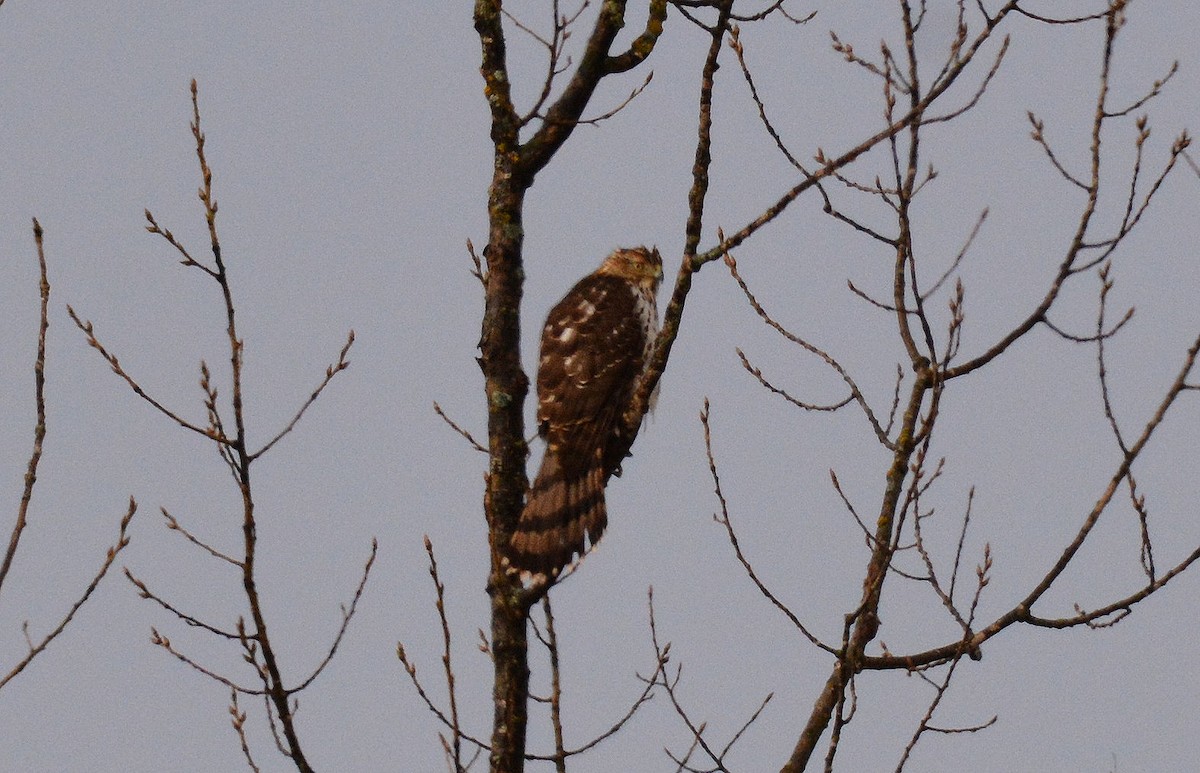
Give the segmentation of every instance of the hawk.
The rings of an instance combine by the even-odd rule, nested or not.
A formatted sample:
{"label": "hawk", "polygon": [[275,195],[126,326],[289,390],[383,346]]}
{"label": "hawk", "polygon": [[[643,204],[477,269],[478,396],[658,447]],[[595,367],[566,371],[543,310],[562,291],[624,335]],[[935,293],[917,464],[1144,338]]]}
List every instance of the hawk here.
{"label": "hawk", "polygon": [[537,428],[547,447],[510,544],[510,566],[527,578],[555,579],[577,556],[581,558],[601,538],[607,523],[604,485],[618,469],[631,439],[623,435],[623,417],[646,365],[658,328],[656,293],[663,275],[659,250],[637,247],[612,251],[596,271],[580,280],[550,312],[542,332],[537,381]]}

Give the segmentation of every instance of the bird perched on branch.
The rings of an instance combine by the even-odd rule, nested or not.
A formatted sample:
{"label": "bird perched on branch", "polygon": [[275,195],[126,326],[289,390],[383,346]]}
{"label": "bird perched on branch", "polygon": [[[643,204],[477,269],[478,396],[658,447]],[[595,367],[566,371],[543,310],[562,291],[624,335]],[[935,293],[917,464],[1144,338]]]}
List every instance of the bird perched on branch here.
{"label": "bird perched on branch", "polygon": [[618,471],[632,438],[625,435],[623,418],[648,359],[658,330],[657,291],[663,275],[661,257],[657,249],[639,247],[614,250],[596,271],[580,280],[550,312],[542,332],[537,381],[537,428],[546,443],[545,454],[510,543],[509,566],[527,579],[551,581],[598,542],[607,524],[605,484]]}

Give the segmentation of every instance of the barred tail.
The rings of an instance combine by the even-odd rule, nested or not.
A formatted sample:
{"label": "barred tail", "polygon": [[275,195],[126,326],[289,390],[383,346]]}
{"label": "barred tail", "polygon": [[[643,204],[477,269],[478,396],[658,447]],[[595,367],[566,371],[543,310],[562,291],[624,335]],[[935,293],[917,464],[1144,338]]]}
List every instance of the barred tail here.
{"label": "barred tail", "polygon": [[585,469],[564,469],[559,453],[548,451],[533,484],[510,544],[510,563],[515,570],[554,578],[577,557],[582,558],[601,537],[607,524],[604,488],[606,480],[600,459]]}

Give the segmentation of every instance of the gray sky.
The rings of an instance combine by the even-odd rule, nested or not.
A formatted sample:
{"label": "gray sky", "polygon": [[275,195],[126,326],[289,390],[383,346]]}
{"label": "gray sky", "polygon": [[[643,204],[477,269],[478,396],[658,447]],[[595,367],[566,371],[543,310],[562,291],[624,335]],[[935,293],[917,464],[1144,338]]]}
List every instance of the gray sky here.
{"label": "gray sky", "polygon": [[[131,493],[141,504],[122,563],[179,606],[226,627],[244,610],[237,576],[162,527],[161,506],[215,545],[236,551],[241,536],[235,491],[211,445],[169,423],[125,389],[69,322],[69,302],[148,390],[186,416],[203,422],[197,367],[206,358],[223,387],[228,380],[218,288],[142,229],[145,207],[200,255],[206,243],[191,134],[187,82],[197,77],[224,247],[238,301],[251,437],[268,440],[307,397],[353,327],[352,362],[293,434],[257,466],[261,587],[286,673],[299,679],[324,655],[375,536],[382,552],[357,616],[333,666],[301,697],[299,721],[306,752],[322,771],[443,771],[436,721],[423,709],[394,654],[402,639],[436,696],[441,646],[421,538],[432,537],[446,585],[466,727],[479,736],[490,732],[490,665],[476,648],[476,629],[487,628],[486,541],[481,504],[483,461],[431,411],[434,399],[479,438],[485,435],[481,379],[474,360],[482,298],[464,244],[485,244],[490,150],[469,3],[8,3],[0,9],[0,261],[4,342],[0,350],[0,489],[14,514],[31,441],[37,285],[30,217],[43,223],[53,291],[48,370],[49,433],[28,529],[0,604],[0,672],[24,653],[23,620],[35,637],[58,619],[98,566]],[[794,394],[822,403],[843,397],[838,377],[759,323],[721,265],[700,273],[655,413],[609,494],[611,528],[599,550],[553,595],[563,653],[568,746],[588,740],[623,714],[652,665],[645,592],[653,584],[661,637],[671,640],[689,710],[723,743],[771,691],[776,696],[729,760],[733,770],[773,770],[783,762],[830,666],[749,584],[718,525],[697,413],[710,396],[715,449],[742,543],[767,583],[819,634],[833,641],[858,595],[867,551],[828,481],[831,467],[863,513],[877,508],[887,459],[859,413],[801,414],[759,388],[737,362],[735,345]],[[987,644],[982,662],[964,663],[935,720],[944,727],[1000,719],[984,733],[925,738],[909,770],[1173,771],[1195,766],[1199,575],[1187,575],[1107,631],[1010,630]],[[1026,109],[1039,113],[1068,167],[1083,172],[1099,55],[1100,27],[1049,29],[1018,19],[1006,64],[976,111],[928,134],[928,158],[941,173],[919,200],[918,239],[932,277],[955,255],[983,206],[992,212],[961,272],[968,296],[964,351],[979,351],[1035,305],[1074,228],[1083,197],[1052,170],[1029,137]],[[996,563],[980,617],[1004,611],[1041,576],[1077,528],[1119,458],[1101,413],[1093,347],[1069,345],[1042,329],[948,395],[935,449],[948,468],[929,498],[944,563],[971,485],[977,489],[966,557],[973,566],[988,541]],[[114,571],[70,629],[0,694],[0,769],[28,771],[241,770],[226,691],[149,644],[152,624],[198,660],[245,678],[237,650],[187,629],[145,601]],[[672,264],[681,250],[703,35],[672,11],[644,94],[602,127],[581,127],[538,180],[527,202],[526,364],[545,310],[615,245],[657,244]],[[782,322],[836,354],[885,411],[901,349],[891,319],[850,296],[845,279],[877,293],[890,281],[887,252],[821,214],[819,197],[807,197],[736,253],[747,281]],[[772,23],[743,30],[749,58],[775,120],[800,156],[847,149],[882,125],[877,85],[828,49],[830,28],[867,56],[900,26],[889,3],[795,4],[795,13],[820,12],[805,28]],[[1200,326],[1196,174],[1181,168],[1116,260],[1113,309],[1137,306],[1137,316],[1111,350],[1118,417],[1130,427],[1145,421]],[[1156,170],[1200,103],[1199,9],[1191,2],[1134,3],[1116,55],[1114,103],[1134,100],[1178,58],[1183,69],[1151,111],[1146,168]],[[713,186],[705,243],[747,221],[796,181],[760,127],[732,57],[718,75]],[[1168,566],[1198,545],[1195,396],[1186,396],[1137,472],[1152,513],[1159,566]],[[892,770],[930,695],[915,677],[866,674],[839,759],[843,770]],[[1065,614],[1132,591],[1140,580],[1136,520],[1127,506],[1114,508],[1042,613]],[[674,770],[660,749],[686,750],[688,734],[660,695],[618,737],[572,763],[572,771]],[[925,588],[890,584],[879,637],[898,653],[952,640],[955,629]],[[1135,130],[1128,122],[1107,132],[1105,222],[1119,215]],[[532,98],[544,65],[537,48],[513,34],[515,96]],[[1070,292],[1055,321],[1080,334],[1094,326],[1094,278]],[[290,769],[273,751],[258,705],[251,704],[250,737],[264,771]],[[943,51],[951,3],[931,1],[928,52]],[[643,75],[606,83],[589,115],[619,102]],[[842,195],[848,211],[886,227],[876,204]],[[544,25],[546,4],[527,0],[512,8],[525,22]],[[874,154],[850,170],[868,183],[887,166]],[[549,750],[548,722],[535,714],[532,749]],[[1099,3],[1041,3],[1084,14]],[[536,662],[534,690],[546,692],[546,665]],[[964,102],[981,69],[949,103]]]}

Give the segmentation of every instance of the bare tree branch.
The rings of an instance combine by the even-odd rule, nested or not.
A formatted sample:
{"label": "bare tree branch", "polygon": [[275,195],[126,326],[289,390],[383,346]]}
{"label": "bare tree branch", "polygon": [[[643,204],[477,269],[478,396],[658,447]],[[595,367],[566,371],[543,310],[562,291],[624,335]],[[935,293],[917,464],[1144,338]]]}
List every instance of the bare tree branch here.
{"label": "bare tree branch", "polygon": [[885,432],[855,381],[837,360],[823,350],[787,330],[768,313],[759,303],[738,271],[736,262],[732,255],[727,255],[725,261],[732,275],[750,304],[761,319],[787,339],[820,358],[838,374],[850,389],[850,396],[861,408],[880,442],[886,447],[892,447],[892,442]]}
{"label": "bare tree branch", "polygon": [[371,550],[363,569],[361,577],[349,606],[341,605],[341,612],[342,620],[337,631],[325,656],[308,677],[295,686],[288,689],[289,693],[294,694],[306,689],[324,670],[333,659],[345,635],[349,625],[357,610],[357,606],[362,596],[378,553],[378,543],[376,539],[372,539]]}
{"label": "bare tree branch", "polygon": [[228,445],[233,442],[228,438],[218,434],[212,428],[203,428],[196,424],[189,422],[148,394],[134,378],[125,370],[116,356],[108,351],[101,343],[95,334],[93,324],[80,318],[72,307],[67,305],[68,314],[76,325],[84,334],[89,345],[98,351],[107,362],[114,373],[127,383],[131,390],[161,413],[182,427],[223,445]]}
{"label": "bare tree branch", "polygon": [[261,457],[286,435],[292,432],[307,410],[319,397],[322,392],[337,374],[349,367],[349,362],[346,358],[355,338],[354,330],[350,330],[347,340],[340,352],[337,362],[327,368],[324,378],[284,428],[261,448],[250,455],[251,460]]}
{"label": "bare tree branch", "polygon": [[50,291],[43,241],[43,229],[35,217],[32,223],[40,274],[39,288],[40,310],[36,357],[34,364],[35,390],[35,422],[33,447],[27,464],[22,493],[18,506],[17,515],[3,560],[0,564],[0,589],[2,589],[16,554],[20,540],[27,523],[28,508],[31,501],[46,432],[45,383],[46,337],[49,325],[48,310]]}
{"label": "bare tree branch", "polygon": [[[32,499],[39,464],[47,431],[45,393],[46,337],[49,326],[48,309],[51,291],[44,248],[44,232],[36,217],[33,221],[33,231],[39,268],[39,293],[40,299],[36,357],[34,363],[35,389],[35,422],[33,446],[27,465],[15,521],[0,569],[0,589],[2,589],[16,555],[22,535],[28,523],[28,509]],[[28,620],[22,625],[28,648],[26,654],[4,674],[0,676],[0,689],[17,676],[65,630],[81,607],[87,602],[119,554],[129,543],[127,528],[138,506],[131,496],[126,514],[119,523],[118,540],[108,550],[105,558],[87,586],[68,611],[46,635],[35,643],[30,636]]]}
{"label": "bare tree branch", "polygon": [[[99,568],[83,592],[56,626],[45,635],[36,643],[30,642],[26,655],[12,667],[7,673],[0,677],[0,689],[28,666],[31,661],[45,650],[53,640],[59,636],[71,622],[80,609],[90,598],[111,567],[117,556],[129,543],[127,528],[137,508],[136,502],[131,498],[127,512],[120,522],[117,541],[108,548],[106,555]],[[25,627],[28,642],[28,622]]]}
{"label": "bare tree branch", "polygon": [[828,652],[835,653],[836,651],[819,640],[798,618],[789,607],[781,602],[761,581],[750,562],[743,553],[730,519],[727,503],[721,489],[720,480],[712,447],[711,432],[709,421],[709,403],[706,398],[700,416],[704,432],[704,439],[710,474],[714,484],[714,490],[721,508],[720,517],[714,515],[714,520],[724,526],[736,556],[752,581],[763,595],[781,612],[789,619],[792,623],[811,643]]}
{"label": "bare tree branch", "polygon": [[476,450],[487,454],[487,449],[483,446],[466,430],[452,420],[444,411],[438,403],[434,401],[433,406],[435,413],[440,417],[456,432],[461,436]]}
{"label": "bare tree branch", "polygon": [[239,739],[242,752],[249,768],[255,773],[259,773],[260,769],[254,761],[249,746],[247,737],[245,733],[246,713],[240,710],[238,702],[238,693],[237,689],[231,689],[229,712],[231,716],[231,723]]}

